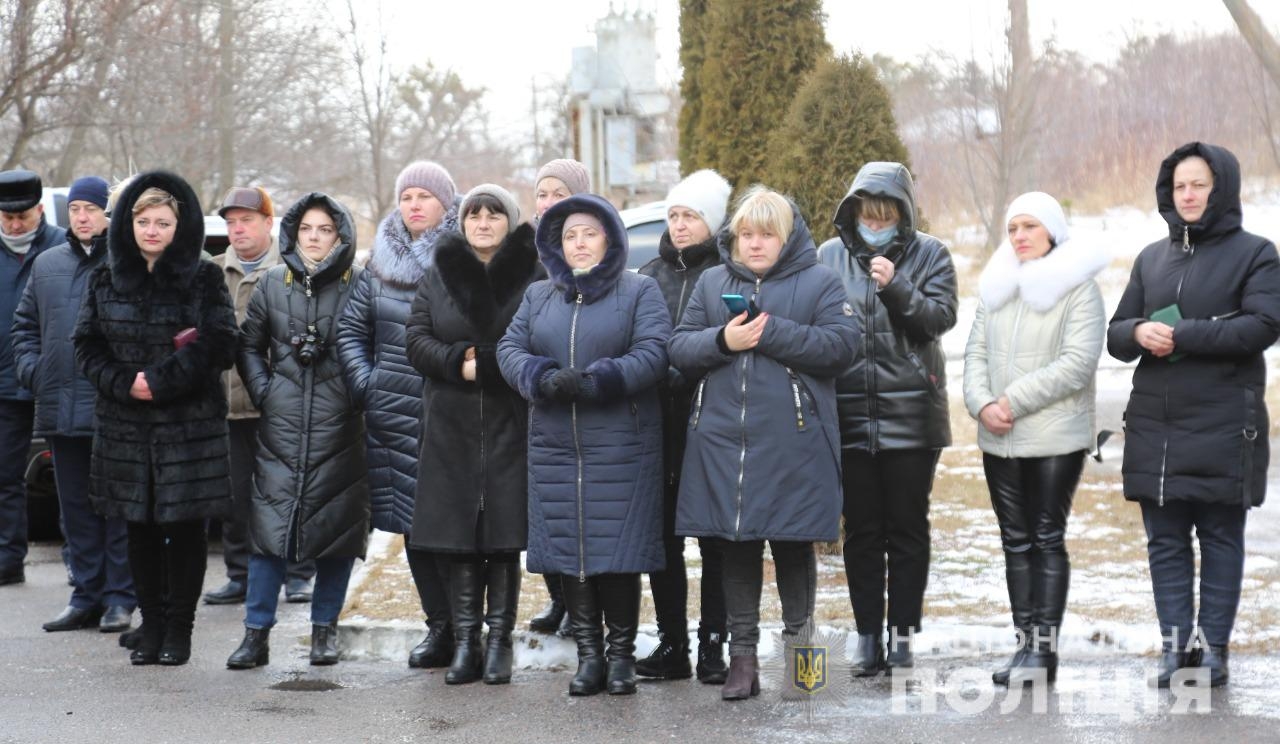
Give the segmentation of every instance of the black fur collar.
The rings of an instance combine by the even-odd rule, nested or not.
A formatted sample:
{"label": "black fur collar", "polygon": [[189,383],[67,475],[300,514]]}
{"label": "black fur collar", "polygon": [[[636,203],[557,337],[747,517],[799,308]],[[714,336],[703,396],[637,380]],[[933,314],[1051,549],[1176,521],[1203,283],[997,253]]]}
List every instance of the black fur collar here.
{"label": "black fur collar", "polygon": [[[534,229],[527,222],[518,226],[505,240],[487,264],[478,258],[461,233],[453,232],[442,236],[436,244],[434,261],[447,292],[481,336],[489,336],[499,310],[520,296],[527,285],[544,273],[538,261],[538,252],[534,242]],[[495,338],[505,332],[505,323],[503,328],[497,329]]]}
{"label": "black fur collar", "polygon": [[[202,209],[194,191],[188,183],[178,175],[163,171],[153,171],[139,174],[131,180],[117,199],[108,231],[108,261],[113,286],[121,293],[133,293],[140,289],[149,278],[158,286],[184,288],[190,284],[199,266],[204,242],[204,222]],[[149,272],[135,239],[133,227],[133,207],[142,193],[153,186],[173,195],[180,204],[175,237]]]}
{"label": "black fur collar", "polygon": [[662,260],[674,267],[686,269],[699,267],[705,263],[716,263],[719,257],[717,239],[713,232],[705,241],[690,246],[682,251],[674,246],[671,240],[669,229],[661,235],[659,243],[659,255]]}

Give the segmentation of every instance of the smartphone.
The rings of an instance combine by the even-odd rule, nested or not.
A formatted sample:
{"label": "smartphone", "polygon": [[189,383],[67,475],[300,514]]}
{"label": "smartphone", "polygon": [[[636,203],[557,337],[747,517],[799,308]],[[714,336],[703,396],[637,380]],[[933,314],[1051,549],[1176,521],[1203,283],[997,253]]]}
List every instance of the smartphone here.
{"label": "smartphone", "polygon": [[736,317],[744,312],[748,314],[748,322],[754,320],[761,313],[753,300],[749,301],[740,294],[722,294],[722,299],[729,311],[731,315]]}

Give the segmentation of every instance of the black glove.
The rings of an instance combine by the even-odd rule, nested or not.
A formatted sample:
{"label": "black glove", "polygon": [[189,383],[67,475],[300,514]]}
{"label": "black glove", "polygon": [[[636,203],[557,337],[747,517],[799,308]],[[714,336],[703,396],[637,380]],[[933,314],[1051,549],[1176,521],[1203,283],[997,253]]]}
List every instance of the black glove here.
{"label": "black glove", "polygon": [[539,383],[539,392],[545,399],[561,402],[571,402],[578,397],[580,390],[580,373],[572,369],[559,369],[545,373]]}

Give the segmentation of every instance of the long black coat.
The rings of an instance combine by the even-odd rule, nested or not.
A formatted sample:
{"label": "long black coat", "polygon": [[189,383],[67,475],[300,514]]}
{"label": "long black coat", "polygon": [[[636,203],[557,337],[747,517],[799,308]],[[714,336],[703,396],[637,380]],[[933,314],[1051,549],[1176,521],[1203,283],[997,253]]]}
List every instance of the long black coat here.
{"label": "long black coat", "polygon": [[14,317],[13,346],[18,380],[35,395],[34,433],[39,436],[93,436],[96,390],[77,367],[72,335],[92,273],[105,259],[107,251],[106,232],[93,238],[88,253],[68,229],[66,242],[41,254],[33,266],[27,286]]}
{"label": "long black coat", "polygon": [[[1124,492],[1128,500],[1184,501],[1249,507],[1263,503],[1269,457],[1269,421],[1265,404],[1266,366],[1262,353],[1280,337],[1280,260],[1273,242],[1241,229],[1239,162],[1228,150],[1194,142],[1179,148],[1162,163],[1156,186],[1158,209],[1169,225],[1169,235],[1147,246],[1136,259],[1129,282],[1108,328],[1108,351],[1121,361],[1139,360],[1125,417]],[[1172,173],[1178,162],[1193,154],[1204,158],[1213,170],[1214,184],[1205,213],[1195,224],[1186,224],[1177,213],[1172,196]],[[1174,324],[1175,354],[1185,354],[1175,361],[1157,357],[1141,348],[1133,338],[1134,328],[1158,310],[1177,304],[1183,319]]]}
{"label": "long black coat", "polygon": [[[77,362],[98,393],[95,405],[97,423],[92,446],[90,497],[99,514],[135,522],[174,522],[226,516],[230,506],[226,393],[220,375],[233,364],[236,333],[234,309],[220,269],[202,258],[203,218],[195,192],[180,177],[163,171],[138,175],[122,192],[108,234],[108,260],[93,272],[74,334]],[[181,203],[175,237],[149,273],[134,238],[131,211],[141,192],[155,186],[173,195]],[[149,401],[134,400],[129,392],[139,371],[144,373],[154,399]],[[188,328],[196,327],[198,339],[175,351],[173,336]]]}
{"label": "long black coat", "polygon": [[[239,373],[255,406],[261,411],[249,526],[252,549],[257,554],[301,560],[323,557],[365,556],[370,509],[365,453],[363,418],[351,401],[334,344],[341,315],[359,276],[352,264],[355,252],[355,229],[349,214],[339,203],[320,193],[311,193],[292,206],[281,220],[281,265],[271,269],[255,288],[240,334]],[[325,208],[336,221],[340,244],[309,277],[298,252],[297,231],[301,216],[313,206]],[[313,326],[323,349],[310,365],[302,364],[292,338],[303,333]]]}
{"label": "long black coat", "polygon": [[[659,241],[659,256],[639,269],[638,273],[655,278],[658,283],[670,312],[673,328],[678,326],[699,277],[708,269],[721,263],[716,237],[714,233],[701,243],[679,250],[671,243],[669,231],[664,231]],[[686,440],[686,425],[697,380],[688,380],[675,367],[671,367],[665,381],[659,387],[659,396],[663,413],[664,477],[668,485],[678,485]]]}
{"label": "long black coat", "polygon": [[[834,221],[840,235],[825,242],[818,251],[818,261],[839,273],[863,337],[852,363],[836,381],[842,445],[845,449],[870,451],[945,447],[951,443],[945,361],[940,338],[956,324],[958,302],[954,264],[943,242],[916,229],[916,208],[912,181],[905,167],[896,163],[872,163],[862,168],[838,208]],[[857,233],[856,206],[863,194],[894,198],[898,203],[900,215],[898,233],[893,242],[879,251],[896,266],[892,280],[880,290],[869,274],[869,263],[877,253],[868,247]]]}
{"label": "long black coat", "polygon": [[[461,234],[453,233],[437,243],[433,264],[428,268],[419,287],[408,323],[408,357],[426,379],[420,465],[431,477],[419,479],[410,544],[425,550],[474,553],[523,550],[527,542],[527,403],[500,375],[495,349],[518,307],[528,284],[546,275],[538,261],[532,228],[527,224],[517,227],[487,264],[480,262]],[[461,370],[467,347],[475,347],[477,373],[475,382],[463,380]]]}

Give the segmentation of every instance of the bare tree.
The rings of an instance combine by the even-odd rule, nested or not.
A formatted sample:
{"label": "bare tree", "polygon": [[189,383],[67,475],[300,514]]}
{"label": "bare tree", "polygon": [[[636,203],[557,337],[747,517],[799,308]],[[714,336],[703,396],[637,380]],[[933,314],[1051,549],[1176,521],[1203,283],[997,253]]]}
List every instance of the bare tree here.
{"label": "bare tree", "polygon": [[39,106],[59,85],[63,72],[80,59],[82,52],[80,44],[82,24],[91,4],[85,0],[11,0],[0,6],[0,95],[0,122],[12,116],[15,126],[8,132],[10,144],[0,168],[9,169],[22,162],[31,140],[52,128],[51,123],[38,117]]}
{"label": "bare tree", "polygon": [[1274,83],[1280,86],[1280,43],[1265,26],[1261,19],[1246,0],[1222,0],[1232,16],[1241,34],[1259,59]]}

